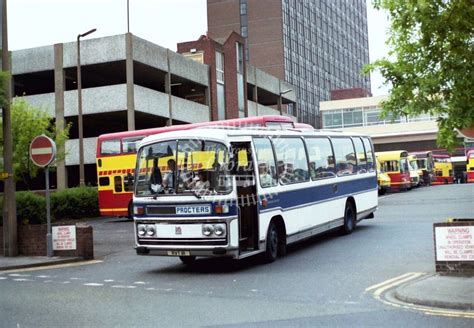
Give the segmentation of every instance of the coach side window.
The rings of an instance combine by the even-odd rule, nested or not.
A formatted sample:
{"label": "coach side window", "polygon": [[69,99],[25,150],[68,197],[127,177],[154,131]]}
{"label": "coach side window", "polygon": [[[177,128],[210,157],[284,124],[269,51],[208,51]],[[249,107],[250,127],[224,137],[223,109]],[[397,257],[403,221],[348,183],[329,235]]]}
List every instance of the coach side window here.
{"label": "coach side window", "polygon": [[334,149],[336,164],[336,172],[338,176],[353,174],[357,172],[356,167],[357,163],[356,160],[354,147],[351,139],[347,137],[342,138],[332,138],[332,141]]}
{"label": "coach side window", "polygon": [[274,138],[272,141],[274,146],[277,162],[277,172],[279,180],[282,184],[286,184],[307,181],[309,180],[308,163],[304,146],[303,140],[299,138]]}
{"label": "coach side window", "polygon": [[374,172],[375,168],[373,151],[372,144],[369,139],[364,137],[365,138],[362,138],[364,144],[367,157],[367,170],[370,172]]}
{"label": "coach side window", "polygon": [[313,180],[318,179],[326,178],[335,176],[334,159],[330,141],[326,138],[309,138],[305,140],[308,152],[309,160],[309,166],[310,176]]}
{"label": "coach side window", "polygon": [[255,146],[258,165],[259,177],[261,187],[265,188],[266,187],[275,186],[277,183],[276,172],[276,168],[274,156],[272,146],[268,138],[254,138],[254,144]]}
{"label": "coach side window", "polygon": [[355,137],[352,139],[354,144],[356,153],[358,173],[366,173],[367,171],[367,159],[362,140],[358,137]]}

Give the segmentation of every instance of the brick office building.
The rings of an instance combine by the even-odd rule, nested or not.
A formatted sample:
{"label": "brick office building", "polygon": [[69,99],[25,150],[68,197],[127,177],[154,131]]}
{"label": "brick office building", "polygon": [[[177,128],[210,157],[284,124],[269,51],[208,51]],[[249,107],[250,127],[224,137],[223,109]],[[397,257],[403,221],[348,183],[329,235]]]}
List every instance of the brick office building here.
{"label": "brick office building", "polygon": [[210,83],[209,87],[210,97],[211,119],[218,120],[270,114],[279,114],[281,110],[281,104],[295,104],[295,93],[291,91],[281,96],[280,89],[293,90],[293,86],[248,64],[244,59],[244,38],[235,32],[231,32],[225,39],[214,40],[204,35],[195,41],[185,42],[177,44],[177,52],[186,57],[192,58],[210,67]]}
{"label": "brick office building", "polygon": [[298,120],[319,127],[320,122],[319,109],[319,102],[331,100],[331,90],[357,88],[370,89],[370,76],[361,76],[360,69],[369,62],[366,0],[347,1],[319,0],[207,0],[208,33],[211,38],[222,38],[233,30],[245,38],[246,58],[250,64],[294,85],[298,101],[297,108],[289,105],[289,112],[298,117]]}

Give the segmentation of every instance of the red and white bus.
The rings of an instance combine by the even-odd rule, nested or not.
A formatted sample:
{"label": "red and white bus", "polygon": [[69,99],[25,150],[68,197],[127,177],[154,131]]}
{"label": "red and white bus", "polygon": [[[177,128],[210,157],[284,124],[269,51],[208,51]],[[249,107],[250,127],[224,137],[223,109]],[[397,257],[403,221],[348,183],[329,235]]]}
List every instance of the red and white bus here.
{"label": "red and white bus", "polygon": [[403,190],[405,191],[411,188],[410,171],[409,173],[408,152],[401,150],[396,151],[376,152],[376,156],[380,163],[384,171],[389,175],[391,182],[390,188],[393,190]]}
{"label": "red and white bus", "polygon": [[133,187],[133,178],[136,161],[136,155],[137,145],[144,137],[161,133],[174,131],[187,130],[199,127],[220,125],[218,126],[255,127],[270,127],[278,129],[296,128],[301,129],[313,129],[310,125],[293,122],[289,117],[274,115],[264,116],[189,124],[122,132],[105,134],[98,136],[96,157],[99,205],[101,216],[131,216]]}

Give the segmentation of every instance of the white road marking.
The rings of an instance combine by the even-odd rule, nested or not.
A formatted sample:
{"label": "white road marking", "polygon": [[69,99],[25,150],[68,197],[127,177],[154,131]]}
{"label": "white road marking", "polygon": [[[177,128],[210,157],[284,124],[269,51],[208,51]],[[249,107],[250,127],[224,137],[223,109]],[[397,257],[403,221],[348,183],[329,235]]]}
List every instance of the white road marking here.
{"label": "white road marking", "polygon": [[5,280],[9,278],[6,277],[0,277],[0,280]]}
{"label": "white road marking", "polygon": [[126,288],[126,286],[120,285],[114,285],[110,287],[114,288]]}
{"label": "white road marking", "polygon": [[136,281],[138,282],[134,282],[134,284],[139,285],[144,285],[147,283],[140,281]]}
{"label": "white road marking", "polygon": [[105,285],[101,283],[100,283],[86,283],[82,285],[87,286],[100,287]]}
{"label": "white road marking", "polygon": [[35,281],[30,279],[24,278],[16,278],[12,280],[15,281],[22,282],[29,281]]}
{"label": "white road marking", "polygon": [[10,277],[28,277],[32,275],[26,274],[27,275],[23,274],[9,274]]}
{"label": "white road marking", "polygon": [[104,282],[114,282],[114,280],[112,279],[108,279],[104,280]]}

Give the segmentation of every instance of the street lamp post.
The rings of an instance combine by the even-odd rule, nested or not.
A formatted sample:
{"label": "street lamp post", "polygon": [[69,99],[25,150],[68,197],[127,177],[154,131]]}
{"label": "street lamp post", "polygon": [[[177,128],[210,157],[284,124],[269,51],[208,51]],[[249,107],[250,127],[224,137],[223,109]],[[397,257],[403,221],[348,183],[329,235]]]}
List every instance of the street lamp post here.
{"label": "street lamp post", "polygon": [[291,89],[286,89],[288,90],[281,91],[281,90],[279,91],[278,104],[278,108],[280,115],[283,115],[282,104],[282,95],[283,95],[292,91],[294,91]]}
{"label": "street lamp post", "polygon": [[85,186],[84,161],[83,133],[83,128],[82,105],[82,89],[81,72],[80,49],[80,38],[88,35],[96,31],[95,28],[77,36],[77,82],[78,104],[78,123],[79,145],[79,183],[81,187]]}

